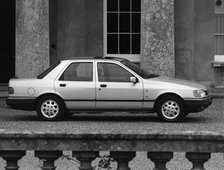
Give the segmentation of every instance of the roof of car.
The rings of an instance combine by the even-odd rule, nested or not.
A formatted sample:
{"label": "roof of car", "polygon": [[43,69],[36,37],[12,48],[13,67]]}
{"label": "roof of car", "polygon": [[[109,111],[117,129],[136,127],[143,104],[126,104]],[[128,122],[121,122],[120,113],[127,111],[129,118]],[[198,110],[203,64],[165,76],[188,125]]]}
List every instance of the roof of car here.
{"label": "roof of car", "polygon": [[102,60],[100,59],[105,60],[115,60],[120,61],[124,60],[124,58],[116,57],[108,57],[98,56],[95,56],[91,57],[77,57],[65,59],[64,59],[60,61],[71,60],[96,60],[94,59]]}

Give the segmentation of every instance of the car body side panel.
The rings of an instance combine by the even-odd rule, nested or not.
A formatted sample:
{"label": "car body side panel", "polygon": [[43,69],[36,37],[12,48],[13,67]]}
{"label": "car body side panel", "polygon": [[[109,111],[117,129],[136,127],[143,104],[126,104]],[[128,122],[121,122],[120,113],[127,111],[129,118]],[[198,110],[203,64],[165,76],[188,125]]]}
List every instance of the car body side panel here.
{"label": "car body side panel", "polygon": [[56,77],[57,79],[57,77],[60,73],[64,71],[64,70],[71,62],[67,60],[63,61],[62,60],[59,66],[58,64],[58,66],[43,78],[46,80],[54,80]]}
{"label": "car body side panel", "polygon": [[54,93],[54,89],[53,80],[37,79],[11,79],[9,85],[11,88],[12,86],[14,90],[14,94],[10,94],[10,97],[17,97],[32,98],[36,98],[43,94],[48,93]]}
{"label": "car body side panel", "polygon": [[[60,95],[64,100],[67,108],[68,108],[68,110],[78,109],[82,108],[95,109],[95,83],[93,82],[79,82],[59,81],[55,81],[55,89]],[[60,84],[66,84],[66,87],[60,87]]]}
{"label": "car body side panel", "polygon": [[[137,84],[129,83],[124,83],[106,82],[97,82],[96,85],[96,108],[99,109],[104,109],[106,108],[118,110],[116,109],[139,109],[139,111],[142,107],[143,99],[143,87],[141,83],[135,83]],[[103,88],[99,86],[104,83],[107,87]]]}
{"label": "car body side panel", "polygon": [[152,78],[148,79],[143,79],[144,89],[145,87],[145,93],[146,91],[144,98],[146,100],[153,100],[157,98],[159,96],[166,93],[172,93],[177,95],[184,99],[185,98],[195,98],[193,94],[193,90],[200,89],[206,89],[204,86],[194,82],[172,78],[166,77],[161,76],[161,77]]}
{"label": "car body side panel", "polygon": [[155,102],[155,100],[147,100],[149,101],[144,101],[143,103],[142,110],[146,110],[150,111],[153,110]]}
{"label": "car body side panel", "polygon": [[193,97],[193,89],[187,89],[182,86],[183,87],[176,85],[176,86],[172,84],[168,83],[154,81],[153,79],[149,79],[151,80],[144,81],[144,85],[145,91],[144,96],[144,100],[154,100],[160,96],[164,94],[169,94],[167,93],[175,94],[181,97],[181,98],[185,98],[185,96],[189,97],[189,98]]}

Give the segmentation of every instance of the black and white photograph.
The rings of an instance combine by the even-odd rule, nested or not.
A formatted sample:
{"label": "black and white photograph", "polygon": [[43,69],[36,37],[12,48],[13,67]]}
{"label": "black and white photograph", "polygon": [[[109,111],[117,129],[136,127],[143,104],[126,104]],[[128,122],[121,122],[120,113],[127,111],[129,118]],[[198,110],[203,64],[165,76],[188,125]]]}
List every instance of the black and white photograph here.
{"label": "black and white photograph", "polygon": [[224,0],[0,0],[0,75],[0,170],[224,170]]}

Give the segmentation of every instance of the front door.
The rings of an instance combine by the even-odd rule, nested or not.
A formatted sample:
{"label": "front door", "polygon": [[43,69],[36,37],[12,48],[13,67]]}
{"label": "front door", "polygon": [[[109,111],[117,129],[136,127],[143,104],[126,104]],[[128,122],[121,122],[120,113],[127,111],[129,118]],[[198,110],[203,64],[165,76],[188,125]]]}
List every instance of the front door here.
{"label": "front door", "polygon": [[15,77],[15,1],[17,0],[0,0],[0,19],[1,23],[0,30],[1,37],[0,44],[0,84],[4,84],[8,82],[10,78]]}
{"label": "front door", "polygon": [[99,62],[97,63],[98,81],[96,81],[96,109],[101,109],[122,110],[134,110],[134,109],[138,110],[142,108],[143,100],[143,86],[141,81],[140,80],[136,83],[134,83],[130,82],[130,77],[134,76],[128,71],[119,65],[114,63]]}

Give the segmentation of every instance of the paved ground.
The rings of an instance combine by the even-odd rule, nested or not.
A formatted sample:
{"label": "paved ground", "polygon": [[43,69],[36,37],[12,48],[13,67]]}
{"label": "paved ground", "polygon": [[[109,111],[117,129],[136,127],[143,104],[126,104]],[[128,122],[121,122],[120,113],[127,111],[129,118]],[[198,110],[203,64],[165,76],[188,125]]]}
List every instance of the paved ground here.
{"label": "paved ground", "polygon": [[[84,114],[73,116],[70,120],[58,122],[43,122],[38,120],[35,112],[18,111],[5,108],[4,100],[0,100],[0,129],[8,129],[21,131],[28,130],[35,132],[36,131],[55,131],[55,133],[64,132],[69,132],[71,133],[75,131],[94,132],[106,131],[115,133],[127,131],[137,133],[144,130],[151,131],[207,131],[224,132],[224,99],[214,99],[211,107],[200,113],[189,115],[184,122],[178,123],[161,123],[155,115],[143,115],[139,113],[140,115],[123,113],[109,113],[94,115],[90,115]],[[146,158],[146,152],[138,152],[136,157],[130,164],[131,170],[148,170],[153,168],[153,164],[150,160]],[[188,170],[192,168],[192,164],[184,158],[185,154],[183,153],[175,153],[174,159],[167,165],[170,170]],[[40,166],[41,162],[33,157],[33,151],[29,151],[26,156],[18,163],[23,167],[19,170],[40,170]],[[204,166],[209,170],[224,170],[224,161],[223,154],[218,154],[212,154],[212,159]],[[77,162],[62,159],[56,162],[56,164],[61,166],[57,170],[71,170],[77,167]],[[4,161],[1,161],[2,163],[0,170],[4,168]],[[71,156],[71,152],[66,152],[64,153]],[[103,151],[101,154],[105,154]]]}
{"label": "paved ground", "polygon": [[46,131],[48,130],[58,132],[69,132],[80,131],[80,130],[88,132],[105,131],[120,132],[129,131],[135,133],[142,132],[143,130],[152,131],[156,130],[159,131],[209,131],[224,132],[224,99],[214,99],[212,105],[208,109],[204,111],[199,113],[194,113],[187,116],[184,122],[178,123],[161,123],[155,114],[150,114],[150,115],[138,113],[136,114],[120,113],[116,112],[112,113],[110,112],[102,114],[92,115],[94,114],[84,114],[74,115],[71,119],[66,121],[52,122],[44,122],[39,120],[35,112],[13,110],[8,108],[4,108],[4,101],[0,100],[0,129],[14,129],[24,131],[24,130],[39,131]]}

